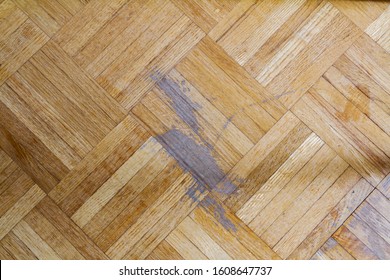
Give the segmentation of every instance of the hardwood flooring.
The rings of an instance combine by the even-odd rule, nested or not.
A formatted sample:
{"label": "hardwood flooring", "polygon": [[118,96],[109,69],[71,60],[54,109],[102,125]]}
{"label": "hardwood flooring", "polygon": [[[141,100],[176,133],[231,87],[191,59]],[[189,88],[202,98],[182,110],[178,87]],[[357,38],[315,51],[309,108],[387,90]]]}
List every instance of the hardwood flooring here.
{"label": "hardwood flooring", "polygon": [[114,0],[109,1],[59,0],[0,0],[0,259],[390,259],[390,3],[383,1],[266,1]]}

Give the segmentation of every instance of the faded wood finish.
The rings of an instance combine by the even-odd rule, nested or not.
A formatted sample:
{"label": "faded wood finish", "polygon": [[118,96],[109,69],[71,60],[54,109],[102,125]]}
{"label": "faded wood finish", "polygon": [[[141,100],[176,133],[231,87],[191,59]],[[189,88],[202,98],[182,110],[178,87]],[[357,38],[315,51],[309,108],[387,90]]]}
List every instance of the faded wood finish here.
{"label": "faded wood finish", "polygon": [[390,259],[390,4],[384,1],[274,1],[236,0],[198,1],[160,0],[154,1],[0,0],[0,259],[238,259]]}

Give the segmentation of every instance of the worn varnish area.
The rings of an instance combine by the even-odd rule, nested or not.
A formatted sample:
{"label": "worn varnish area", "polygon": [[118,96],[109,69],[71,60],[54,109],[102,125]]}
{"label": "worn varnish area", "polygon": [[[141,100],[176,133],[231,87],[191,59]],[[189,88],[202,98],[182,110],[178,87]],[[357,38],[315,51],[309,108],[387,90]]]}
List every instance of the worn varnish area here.
{"label": "worn varnish area", "polygon": [[162,0],[152,1],[0,0],[0,259],[390,259],[390,4],[384,1],[264,1],[246,0],[218,1]]}

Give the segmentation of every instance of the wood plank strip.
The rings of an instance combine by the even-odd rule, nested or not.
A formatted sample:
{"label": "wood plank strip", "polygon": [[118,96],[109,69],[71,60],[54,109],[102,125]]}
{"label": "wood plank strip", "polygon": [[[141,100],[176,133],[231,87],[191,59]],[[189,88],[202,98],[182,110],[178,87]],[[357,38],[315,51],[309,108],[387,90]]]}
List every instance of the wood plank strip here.
{"label": "wood plank strip", "polygon": [[114,197],[127,182],[159,151],[161,147],[158,142],[150,138],[151,140],[146,142],[143,147],[138,150],[106,181],[72,216],[72,220],[81,227],[84,227],[92,218],[96,213],[100,211],[107,202]]}
{"label": "wood plank strip", "polygon": [[290,204],[289,208],[285,210],[261,236],[270,246],[274,246],[293,226],[311,207],[317,203],[320,198],[326,191],[348,167],[348,164],[339,157],[337,157],[329,163],[327,167],[323,169],[321,173],[314,179],[298,197],[297,199]]}
{"label": "wood plank strip", "polygon": [[[166,128],[165,131],[157,136],[158,139],[174,130],[179,130],[198,143],[203,146],[209,147],[211,153],[215,154],[216,160],[224,171],[231,168],[253,144],[248,138],[214,107],[198,92],[189,84],[185,80],[181,80],[184,87],[189,89],[183,99],[182,96],[184,89],[179,89],[180,80],[171,79],[171,74],[158,83],[159,88],[156,88],[141,100],[144,104],[148,104],[148,110],[152,111],[155,116],[164,115],[165,117],[162,122]],[[224,136],[227,134],[234,134],[242,136],[241,141],[236,138],[232,139],[234,135]],[[219,123],[218,128],[211,124],[212,123]],[[208,109],[212,110],[209,113]]]}
{"label": "wood plank strip", "polygon": [[[262,236],[265,232],[279,217],[284,215],[293,204],[295,200],[299,200],[299,196],[303,194],[304,191],[317,176],[320,176],[321,172],[331,163],[335,156],[329,148],[328,146],[323,146],[306,164],[277,194],[268,202],[262,210],[248,225],[258,234]],[[345,163],[341,162],[340,170],[337,170],[338,174],[334,180],[346,169]]]}
{"label": "wood plank strip", "polygon": [[0,18],[2,22],[2,24],[0,24],[0,33],[3,34],[3,38],[7,38],[28,18],[25,13],[24,13],[19,9],[17,7],[14,2],[10,0],[7,0],[0,3]]}
{"label": "wood plank strip", "polygon": [[61,232],[54,227],[46,218],[35,209],[33,209],[25,218],[24,220],[39,237],[46,243],[50,246],[60,259],[66,259],[73,260],[75,259],[80,260],[84,258],[68,240],[63,236]]}
{"label": "wood plank strip", "polygon": [[[151,160],[119,191],[117,195],[112,198],[88,223],[82,228],[91,238],[99,240],[97,237],[102,233],[102,234],[99,238],[105,236],[105,230],[108,232],[115,232],[117,236],[120,236],[120,229],[124,228],[126,223],[125,221],[136,219],[137,215],[131,205],[137,204],[137,200],[141,200],[144,195],[153,193],[153,196],[158,196],[162,187],[159,187],[159,191],[155,191],[152,181],[157,180],[161,185],[165,182],[158,179],[159,177],[172,176],[174,177],[174,172],[179,171],[174,169],[174,162],[164,151],[160,150],[152,160]],[[145,196],[148,197],[147,203],[141,204],[144,208],[151,202],[152,196]],[[127,213],[132,213],[132,215],[128,215]]]}
{"label": "wood plank strip", "polygon": [[208,36],[214,40],[214,41],[218,41],[229,29],[247,13],[253,8],[256,3],[256,1],[252,0],[246,0],[244,1],[239,1],[229,13],[224,17],[208,32]]}
{"label": "wood plank strip", "polygon": [[61,208],[67,215],[72,216],[115,172],[137,151],[148,137],[145,131],[138,125],[130,134],[130,136],[121,142],[111,154],[101,163],[95,166],[95,168],[59,205]]}
{"label": "wood plank strip", "polygon": [[315,205],[305,214],[283,238],[275,245],[274,249],[281,257],[286,258],[293,252],[310,233],[327,215],[337,204],[353,187],[356,184],[360,177],[352,168],[348,168],[338,180],[332,185]]}
{"label": "wood plank strip", "polygon": [[[196,25],[183,19],[181,22],[180,20],[174,25],[179,25],[181,28],[172,28],[183,31],[167,43],[164,49],[147,64],[147,68],[140,65],[140,69],[142,69],[119,95],[117,98],[121,105],[127,109],[134,107],[141,97],[154,86],[156,81],[153,77],[156,71],[163,75],[169,72],[205,35]],[[168,41],[168,37],[164,40],[164,41]],[[149,56],[149,52],[144,55]],[[162,42],[163,46],[166,42]],[[137,94],[133,95],[135,91]],[[140,64],[139,62],[136,66]]]}
{"label": "wood plank strip", "polygon": [[73,55],[87,42],[89,38],[95,34],[117,11],[120,7],[124,5],[126,1],[121,0],[120,0],[101,3],[89,2],[80,13],[79,13],[63,27],[61,29],[54,37],[56,42],[60,44],[68,54]]}
{"label": "wood plank strip", "polygon": [[[379,106],[373,100],[368,97],[361,91],[337,69],[332,66],[328,70],[324,75],[324,78],[328,81],[354,105],[363,113],[369,118],[379,127],[386,133],[390,136],[390,125],[388,124],[390,121],[390,116]],[[356,119],[360,120],[360,117]],[[367,135],[369,137],[371,136]]]}
{"label": "wood plank strip", "polygon": [[358,26],[363,30],[365,29],[379,17],[383,13],[387,6],[387,3],[383,2],[363,2],[337,1],[332,0],[331,3],[339,10]]}
{"label": "wood plank strip", "polygon": [[366,28],[365,32],[369,35],[380,45],[389,53],[390,51],[390,46],[389,42],[390,34],[388,30],[389,28],[388,18],[390,13],[390,7],[386,7],[388,8],[373,22]]}
{"label": "wood plank strip", "polygon": [[182,260],[183,258],[167,241],[163,240],[152,252],[146,259],[151,260]]}
{"label": "wood plank strip", "polygon": [[[107,50],[113,46],[117,48],[125,48],[132,42],[131,37],[137,30],[142,30],[142,26],[137,26],[136,24],[140,19],[145,21],[144,14],[151,14],[147,11],[153,3],[157,5],[162,4],[158,1],[154,1],[145,3],[145,1],[133,1],[130,3],[128,2],[120,8],[106,24],[101,27],[99,31],[92,35],[90,39],[78,51],[73,57],[77,64],[81,66],[83,69],[87,69],[87,67],[93,63],[95,59],[98,60],[98,57],[104,56],[103,53],[107,53]],[[123,33],[130,27],[132,27],[134,33],[128,33],[127,36],[123,36]],[[126,37],[128,42],[124,42],[118,43],[118,37]],[[96,68],[105,69],[104,65],[101,67],[95,64]],[[122,52],[117,49],[117,56]],[[89,69],[96,69],[93,66]],[[92,76],[96,78],[96,75]]]}
{"label": "wood plank strip", "polygon": [[10,182],[6,182],[8,187],[2,194],[1,192],[0,201],[0,216],[4,215],[13,205],[27,193],[34,184],[34,182],[24,173],[20,169],[20,172],[14,172],[19,176],[11,178],[14,181]]}
{"label": "wood plank strip", "polygon": [[38,28],[28,19],[22,23],[15,32],[12,33],[2,45],[0,52],[0,85],[2,84],[14,73],[34,54],[50,39]]}
{"label": "wood plank strip", "polygon": [[[241,65],[245,64],[256,52],[271,36],[276,30],[286,22],[293,13],[300,8],[304,1],[291,1],[288,3],[269,1],[262,1],[256,5],[246,17],[245,19],[237,24],[217,42],[226,50],[226,52]],[[274,21],[266,20],[269,18],[274,18]]]}
{"label": "wood plank strip", "polygon": [[390,173],[377,185],[377,189],[383,193],[389,200],[390,198]]}
{"label": "wood plank strip", "polygon": [[180,252],[180,254],[184,259],[189,260],[191,259],[196,260],[209,260],[181,231],[175,229],[175,230],[170,233],[166,238],[166,242],[172,246],[177,252]]}
{"label": "wood plank strip", "polygon": [[291,108],[293,105],[318,79],[352,44],[361,34],[361,30],[343,16],[339,15],[311,41],[306,48],[299,53],[272,81],[266,88],[275,96],[281,94],[280,100],[287,108]]}
{"label": "wood plank strip", "polygon": [[271,200],[302,168],[314,155],[323,145],[323,141],[313,133],[301,144],[301,145],[279,168],[265,183],[236,213],[239,218],[245,223],[249,224]]}
{"label": "wood plank strip", "polygon": [[320,102],[322,100],[312,94],[309,94],[302,97],[302,99],[293,107],[293,112],[315,132],[347,162],[357,170],[368,181],[374,185],[378,184],[383,179],[384,175],[383,171],[387,168],[385,164],[379,164],[361,151],[356,146],[347,131],[345,131],[339,121],[324,108]]}
{"label": "wood plank strip", "polygon": [[99,136],[99,132],[91,131],[85,131],[85,126],[79,120],[83,118],[83,112],[80,110],[71,110],[70,106],[63,107],[64,104],[69,104],[70,100],[64,95],[48,80],[30,62],[26,62],[20,70],[7,80],[7,85],[15,91],[21,98],[25,99],[31,109],[36,114],[46,122],[50,129],[61,137],[66,143],[81,158],[85,156],[98,142]]}
{"label": "wood plank strip", "polygon": [[372,251],[346,227],[343,225],[334,233],[333,238],[344,248],[353,256],[357,259],[364,260],[366,259],[371,260],[369,259],[375,260],[379,258]]}
{"label": "wood plank strip", "polygon": [[6,190],[7,190],[12,183],[13,182],[19,178],[23,172],[17,165],[16,163],[12,161],[11,163],[6,166],[5,167],[0,174],[0,195]]}
{"label": "wood plank strip", "polygon": [[[194,49],[176,68],[184,77],[188,81],[195,87],[219,110],[234,124],[254,143],[258,141],[263,136],[265,132],[269,130],[276,121],[260,106],[261,102],[257,102],[244,90],[235,83],[232,80],[225,72],[209,58],[201,53],[199,49]],[[208,83],[203,82],[208,79]]]}
{"label": "wood plank strip", "polygon": [[[15,2],[18,6],[21,9],[28,15],[30,19],[34,21],[37,26],[45,32],[49,36],[53,36],[60,28],[66,21],[70,19],[71,15],[67,10],[57,3],[52,3],[44,1],[36,1],[16,0]],[[73,2],[72,0],[68,2]]]}
{"label": "wood plank strip", "polygon": [[224,52],[222,48],[207,36],[198,44],[199,49],[212,60],[222,69],[229,75],[229,77],[251,96],[255,102],[263,108],[276,120],[280,119],[282,115],[287,111],[282,104],[268,92],[258,83],[241,67],[229,56]]}
{"label": "wood plank strip", "polygon": [[108,259],[108,257],[92,242],[78,226],[71,221],[49,197],[47,197],[38,204],[36,208],[56,229],[62,233],[65,237],[77,250],[84,258],[89,259]]}
{"label": "wood plank strip", "polygon": [[211,238],[196,222],[195,223],[192,219],[187,217],[180,223],[175,231],[177,230],[181,232],[209,259],[224,259],[228,260],[232,258]]}
{"label": "wood plank strip", "polygon": [[334,260],[354,260],[354,258],[341,246],[332,238],[329,238],[326,242],[321,248],[322,252],[327,255],[328,258]]}
{"label": "wood plank strip", "polygon": [[329,23],[334,19],[338,13],[338,10],[333,8],[331,4],[327,3],[312,16],[308,22],[307,22],[298,29],[278,52],[263,66],[263,70],[259,72],[256,78],[263,86],[267,86],[283,69],[310,43],[322,29],[326,28]]}
{"label": "wood plank strip", "polygon": [[97,244],[103,249],[106,250],[116,242],[128,229],[132,225],[140,219],[148,209],[158,201],[159,197],[165,193],[173,183],[174,184],[178,177],[182,175],[182,171],[173,160],[170,159],[166,167],[162,171],[161,176],[157,176],[136,196],[130,202],[126,201],[121,201],[117,210],[113,210],[109,208],[106,209],[100,213],[95,220],[92,220],[90,225],[85,230],[95,239]]}
{"label": "wood plank strip", "polygon": [[97,165],[101,164],[120,144],[127,137],[129,137],[130,133],[135,129],[137,125],[132,117],[128,116],[111,131],[77,166],[70,172],[67,175],[49,194],[52,199],[57,203],[59,203],[65,199],[83,180],[87,178],[89,174],[93,172]]}
{"label": "wood plank strip", "polygon": [[[191,176],[183,173],[171,186],[163,195],[159,197],[155,203],[145,211],[141,217],[107,250],[107,254],[112,258],[134,258],[139,259],[147,256],[166,236],[170,232],[169,227],[164,227],[164,231],[161,231],[160,223],[168,223],[172,227],[189,213],[195,206],[192,199],[187,196],[184,200],[180,199],[185,195],[189,188],[193,186],[194,182]],[[152,243],[148,242],[148,237],[151,238]],[[159,228],[159,233],[155,230]],[[180,203],[176,202],[181,200]]]}
{"label": "wood plank strip", "polygon": [[0,241],[10,230],[11,232],[12,228],[18,224],[20,220],[24,218],[30,211],[32,209],[44,198],[46,194],[36,185],[35,185],[27,191],[12,207],[8,209],[8,211],[1,216],[0,221]]}
{"label": "wood plank strip", "polygon": [[381,86],[371,79],[370,75],[360,68],[348,58],[344,54],[335,62],[334,67],[336,68],[341,72],[363,93],[369,98],[384,111],[388,114],[390,114],[390,106],[388,105],[390,101],[390,93],[386,92]]}
{"label": "wood plank strip", "polygon": [[388,259],[390,254],[390,245],[384,240],[363,221],[353,214],[346,222],[345,224],[349,231],[351,232],[360,240],[380,259]]}
{"label": "wood plank strip", "polygon": [[384,196],[376,189],[370,194],[370,195],[367,199],[367,201],[371,206],[375,208],[375,210],[379,212],[387,221],[390,221],[390,211],[389,213],[390,205],[390,201]]}
{"label": "wood plank strip", "polygon": [[20,240],[24,242],[29,249],[36,255],[38,259],[47,260],[59,260],[60,256],[36,233],[26,222],[22,220],[13,230],[13,232]]}
{"label": "wood plank strip", "polygon": [[209,196],[202,202],[200,207],[198,207],[191,213],[190,217],[203,228],[203,230],[219,244],[233,259],[279,259],[279,256],[273,251],[255,234],[225,206],[220,202]]}
{"label": "wood plank strip", "polygon": [[[338,120],[352,136],[351,139],[362,152],[374,154],[370,157],[378,156],[379,157],[386,158],[390,153],[387,143],[390,142],[390,137],[381,129],[336,90],[327,82],[322,78],[312,87],[311,91],[315,97],[320,96],[328,102],[326,103],[320,101],[322,105],[329,113],[338,118]],[[364,142],[365,146],[360,144],[360,142]],[[327,93],[325,95],[325,89]]]}
{"label": "wood plank strip", "polygon": [[46,122],[45,117],[40,114],[35,112],[33,107],[28,106],[29,102],[34,103],[29,100],[29,89],[23,86],[17,80],[16,83],[9,84],[13,90],[5,90],[1,100],[23,124],[52,152],[54,156],[60,160],[62,164],[66,166],[67,170],[75,166],[80,159],[78,155],[65,141],[65,140],[52,129],[50,123]]}
{"label": "wood plank strip", "polygon": [[[372,186],[368,182],[361,178],[355,185],[340,201],[329,213],[316,227],[296,249],[289,255],[288,259],[309,259],[321,245],[332,235],[336,231],[353,212],[372,190]],[[340,243],[338,238],[334,238],[344,247],[344,243]],[[355,257],[357,255],[352,254],[350,250],[347,250]]]}
{"label": "wood plank strip", "polygon": [[230,12],[232,8],[237,4],[233,1],[215,1],[211,2],[193,1],[181,1],[173,0],[173,3],[183,12],[206,33],[210,31],[224,16]]}
{"label": "wood plank strip", "polygon": [[390,66],[388,63],[384,63],[380,60],[373,56],[368,54],[363,50],[357,46],[353,45],[346,53],[346,57],[347,57],[361,69],[368,74],[369,74],[371,79],[372,79],[388,92],[390,92],[390,87],[388,84],[390,77],[389,73]]}
{"label": "wood plank strip", "polygon": [[77,86],[81,88],[83,94],[89,95],[91,99],[95,101],[97,106],[106,114],[115,125],[121,121],[122,121],[125,115],[125,112],[121,106],[112,98],[92,79],[88,76],[78,67],[76,65],[70,57],[66,55],[58,45],[51,41],[42,48],[43,53],[61,69]]}
{"label": "wood plank strip", "polygon": [[10,259],[23,260],[35,260],[38,258],[34,254],[11,230],[2,240],[1,238],[0,242],[1,246],[0,247],[4,249],[7,254],[12,258]]}
{"label": "wood plank strip", "polygon": [[356,216],[360,218],[363,221],[388,243],[390,244],[390,236],[389,232],[390,230],[390,222],[379,213],[375,210],[375,208],[368,203],[364,202],[359,207],[356,212]]}
{"label": "wood plank strip", "polygon": [[323,7],[322,1],[306,1],[289,19],[289,20],[284,23],[249,60],[244,64],[245,68],[253,77],[257,77],[264,67],[276,54],[279,50],[280,47],[285,45],[288,41],[291,35],[295,33],[306,21],[310,20],[309,16],[313,13],[315,15],[317,10]]}

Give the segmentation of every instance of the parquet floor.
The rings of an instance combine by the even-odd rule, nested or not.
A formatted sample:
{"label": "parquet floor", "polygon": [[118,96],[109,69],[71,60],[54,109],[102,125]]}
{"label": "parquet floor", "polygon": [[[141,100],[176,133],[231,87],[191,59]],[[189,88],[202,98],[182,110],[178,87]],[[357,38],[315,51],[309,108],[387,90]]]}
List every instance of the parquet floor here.
{"label": "parquet floor", "polygon": [[390,259],[390,3],[378,1],[302,1],[168,0],[94,0],[0,0],[0,259]]}

